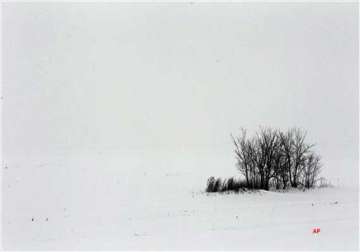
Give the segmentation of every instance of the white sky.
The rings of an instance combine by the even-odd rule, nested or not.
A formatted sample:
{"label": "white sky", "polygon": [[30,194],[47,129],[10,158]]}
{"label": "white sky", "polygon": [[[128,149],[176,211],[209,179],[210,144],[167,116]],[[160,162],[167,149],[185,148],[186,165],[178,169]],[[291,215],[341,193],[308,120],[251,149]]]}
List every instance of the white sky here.
{"label": "white sky", "polygon": [[308,130],[309,140],[316,142],[328,170],[342,170],[350,177],[357,178],[358,128],[358,19],[357,4],[320,4],[308,3],[286,4],[114,4],[67,4],[4,3],[3,8],[3,150],[10,154],[20,150],[54,151],[65,148],[83,149],[95,147],[101,149],[139,149],[151,152],[182,150],[184,154],[204,150],[212,156],[233,151],[229,135],[243,126],[254,131],[259,125],[286,128],[297,126]]}

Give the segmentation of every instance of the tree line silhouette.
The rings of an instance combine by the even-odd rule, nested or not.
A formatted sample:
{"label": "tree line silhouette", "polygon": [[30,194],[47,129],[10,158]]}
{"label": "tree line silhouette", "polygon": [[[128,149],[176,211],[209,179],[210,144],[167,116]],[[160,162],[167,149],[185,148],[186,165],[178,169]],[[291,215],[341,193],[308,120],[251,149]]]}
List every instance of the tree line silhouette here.
{"label": "tree line silhouette", "polygon": [[238,191],[241,189],[261,189],[268,190],[272,187],[279,189],[285,189],[289,187],[299,187],[310,188],[314,186],[320,172],[321,164],[321,157],[313,151],[314,144],[308,144],[305,140],[306,136],[306,132],[298,128],[293,128],[284,132],[278,129],[266,128],[262,128],[253,135],[248,136],[246,129],[241,129],[240,135],[236,137],[231,135],[235,149],[235,155],[237,162],[236,166],[244,178],[240,179],[231,178],[224,181],[220,178],[209,177],[206,190],[207,192]]}

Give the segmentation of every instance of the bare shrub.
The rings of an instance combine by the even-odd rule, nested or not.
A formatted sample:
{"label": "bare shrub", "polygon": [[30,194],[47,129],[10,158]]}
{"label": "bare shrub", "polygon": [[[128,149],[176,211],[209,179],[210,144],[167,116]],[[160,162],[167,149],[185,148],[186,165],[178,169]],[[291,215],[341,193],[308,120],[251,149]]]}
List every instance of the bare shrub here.
{"label": "bare shrub", "polygon": [[207,182],[206,192],[214,192],[215,177],[214,179],[214,177],[210,177]]}
{"label": "bare shrub", "polygon": [[254,180],[254,183],[250,184],[249,185],[245,179],[236,179],[232,177],[228,179],[223,180],[220,178],[215,179],[214,177],[210,177],[208,180],[207,186],[206,188],[206,192],[212,193],[217,192],[233,192],[237,193],[241,191],[262,189],[261,187],[260,180]]}

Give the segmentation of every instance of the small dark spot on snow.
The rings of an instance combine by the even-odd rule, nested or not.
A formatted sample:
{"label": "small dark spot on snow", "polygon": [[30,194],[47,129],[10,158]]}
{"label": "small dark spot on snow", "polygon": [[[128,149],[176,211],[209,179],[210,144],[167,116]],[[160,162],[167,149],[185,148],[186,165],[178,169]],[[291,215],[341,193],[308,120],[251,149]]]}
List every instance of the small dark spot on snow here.
{"label": "small dark spot on snow", "polygon": [[48,218],[46,218],[46,221],[48,221]]}
{"label": "small dark spot on snow", "polygon": [[236,216],[236,219],[238,219],[238,216]]}
{"label": "small dark spot on snow", "polygon": [[34,221],[34,218],[32,218],[31,221]]}

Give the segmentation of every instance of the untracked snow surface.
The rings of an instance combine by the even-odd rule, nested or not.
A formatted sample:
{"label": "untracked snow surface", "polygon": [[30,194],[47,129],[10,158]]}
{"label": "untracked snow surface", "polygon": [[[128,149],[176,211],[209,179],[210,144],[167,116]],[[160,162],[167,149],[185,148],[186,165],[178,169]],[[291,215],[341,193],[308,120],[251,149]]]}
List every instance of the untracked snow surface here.
{"label": "untracked snow surface", "polygon": [[[261,191],[249,193],[229,194],[208,194],[203,192],[208,176],[221,174],[221,165],[224,161],[215,156],[211,158],[199,155],[189,158],[179,157],[162,154],[149,157],[144,153],[133,154],[118,152],[107,153],[95,152],[78,153],[68,152],[48,155],[38,154],[7,155],[4,159],[3,175],[2,242],[5,249],[135,249],[190,249],[241,250],[264,249],[306,250],[331,249],[346,250],[358,248],[358,192],[356,187],[346,187],[341,185],[331,188],[320,188],[306,191],[294,190],[286,192],[271,192]],[[313,234],[313,228],[321,228],[319,233]]]}

